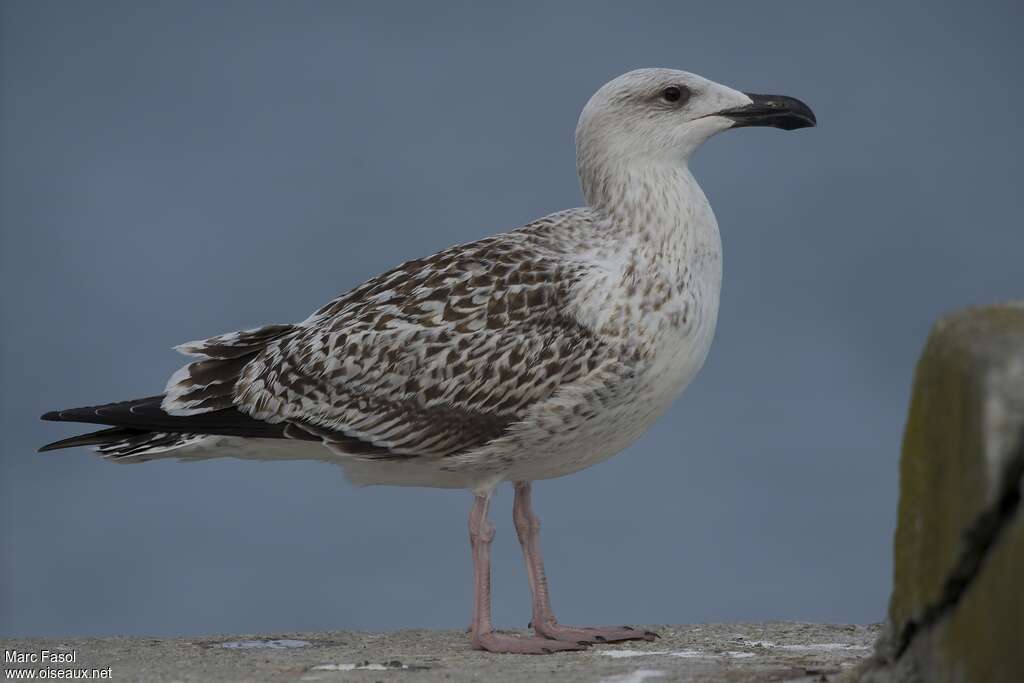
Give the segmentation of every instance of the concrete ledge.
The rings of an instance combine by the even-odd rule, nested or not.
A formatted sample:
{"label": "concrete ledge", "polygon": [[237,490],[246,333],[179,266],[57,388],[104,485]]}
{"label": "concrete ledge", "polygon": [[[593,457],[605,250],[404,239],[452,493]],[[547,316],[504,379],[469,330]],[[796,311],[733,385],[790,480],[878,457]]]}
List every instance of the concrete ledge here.
{"label": "concrete ledge", "polygon": [[934,327],[918,365],[902,452],[899,515],[894,551],[894,584],[886,629],[873,659],[865,666],[860,679],[866,683],[1014,682],[1024,680],[1024,513],[1020,507],[1024,472],[1024,303],[971,309],[948,316]]}
{"label": "concrete ledge", "polygon": [[[4,650],[39,654],[41,650],[75,652],[76,662],[51,665],[55,668],[110,668],[113,680],[166,681],[357,681],[446,682],[479,681],[488,683],[558,681],[597,683],[641,683],[645,681],[829,681],[867,656],[879,631],[878,627],[777,623],[645,627],[661,633],[660,641],[597,646],[585,652],[538,656],[495,655],[471,650],[464,633],[453,631],[406,631],[390,633],[331,632],[248,635],[170,639],[127,637],[99,638],[13,639],[3,641]],[[4,668],[45,668],[45,664],[4,664]]]}

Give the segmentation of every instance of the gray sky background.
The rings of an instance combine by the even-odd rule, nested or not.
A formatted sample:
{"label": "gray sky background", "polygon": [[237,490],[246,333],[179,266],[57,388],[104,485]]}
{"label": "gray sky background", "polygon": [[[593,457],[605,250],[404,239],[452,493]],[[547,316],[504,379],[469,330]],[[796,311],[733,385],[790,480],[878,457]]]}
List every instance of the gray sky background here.
{"label": "gray sky background", "polygon": [[[173,634],[294,629],[464,627],[469,621],[471,566],[466,534],[467,492],[350,487],[339,469],[312,463],[109,464],[82,450],[36,455],[36,446],[79,430],[36,420],[44,410],[150,395],[182,363],[171,344],[255,325],[299,320],[336,294],[403,260],[506,229],[581,201],[574,170],[573,129],[582,104],[601,83],[636,66],[676,66],[745,90],[796,95],[816,109],[821,127],[796,133],[757,129],[723,134],[699,152],[693,166],[719,217],[725,248],[724,293],[717,337],[704,372],[665,418],[635,445],[607,464],[535,487],[556,610],[566,623],[654,623],[775,619],[869,622],[882,619],[888,596],[899,446],[914,362],[932,321],[946,310],[1024,295],[1022,6],[1014,2],[509,3],[502,9],[469,3],[59,2],[0,1],[0,434],[0,635]],[[499,625],[525,627],[529,614],[527,587],[504,488],[495,503],[495,611]]]}

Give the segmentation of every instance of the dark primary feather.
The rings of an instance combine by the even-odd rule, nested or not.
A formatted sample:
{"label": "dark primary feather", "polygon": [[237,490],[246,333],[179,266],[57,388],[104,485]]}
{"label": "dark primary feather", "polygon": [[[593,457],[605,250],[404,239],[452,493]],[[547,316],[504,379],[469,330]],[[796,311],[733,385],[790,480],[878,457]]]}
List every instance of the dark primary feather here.
{"label": "dark primary feather", "polygon": [[340,447],[349,453],[365,457],[396,457],[387,449],[337,431],[296,421],[273,424],[254,419],[232,408],[212,412],[186,416],[168,415],[160,406],[163,396],[154,396],[135,400],[49,412],[41,416],[42,420],[115,425],[110,428],[68,438],[42,446],[39,452],[84,446],[99,446],[102,453],[105,447],[116,446],[116,455],[130,455],[145,448],[173,442],[176,437],[203,435],[222,435],[255,438],[276,438],[309,441],[322,441],[327,445]]}
{"label": "dark primary feather", "polygon": [[42,416],[43,420],[75,422],[111,425],[114,429],[107,429],[58,441],[42,447],[40,452],[80,446],[98,446],[101,453],[113,452],[117,455],[131,455],[149,448],[166,447],[201,435],[217,435],[259,438],[286,438],[308,440],[320,440],[317,436],[301,431],[285,435],[285,423],[274,424],[253,418],[237,410],[232,402],[232,388],[245,364],[269,342],[291,332],[293,325],[270,325],[265,327],[223,335],[182,345],[179,349],[187,353],[202,355],[202,359],[187,365],[184,377],[173,387],[176,394],[202,410],[197,414],[171,415],[161,407],[166,396],[161,395],[126,401],[49,412]]}
{"label": "dark primary feather", "polygon": [[161,407],[162,396],[152,396],[145,398],[108,404],[55,411],[44,414],[41,419],[46,420],[110,425],[116,428],[70,438],[43,446],[39,451],[45,451],[84,445],[97,445],[121,440],[133,433],[140,435],[147,432],[156,432],[221,435],[257,438],[298,438],[308,440],[320,440],[316,436],[302,432],[285,436],[285,424],[273,424],[254,419],[233,408],[186,416],[169,415]]}

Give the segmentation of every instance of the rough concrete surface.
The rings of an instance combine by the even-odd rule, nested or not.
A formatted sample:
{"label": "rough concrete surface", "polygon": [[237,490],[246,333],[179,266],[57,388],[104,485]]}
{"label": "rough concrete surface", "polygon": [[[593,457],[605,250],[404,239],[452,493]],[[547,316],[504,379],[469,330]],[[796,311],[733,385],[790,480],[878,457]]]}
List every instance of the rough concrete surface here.
{"label": "rough concrete surface", "polygon": [[899,515],[894,547],[894,585],[886,628],[875,657],[864,665],[862,681],[883,683],[1012,682],[1024,680],[1024,512],[1020,503],[1024,481],[1024,303],[970,309],[952,314],[935,325],[918,365],[902,451]]}
{"label": "rough concrete surface", "polygon": [[[481,681],[499,683],[518,681],[562,681],[596,683],[627,683],[683,681],[833,681],[870,653],[879,627],[776,622],[772,623],[646,627],[662,634],[658,641],[595,646],[587,651],[540,656],[495,655],[471,650],[464,633],[453,631],[403,631],[391,633],[329,632],[160,639],[142,637],[15,639],[3,641],[4,652],[39,653],[43,650],[77,653],[74,664],[57,664],[51,668],[110,668],[113,680],[142,681],[342,681],[398,683]],[[4,664],[5,669],[46,668],[41,665]]]}

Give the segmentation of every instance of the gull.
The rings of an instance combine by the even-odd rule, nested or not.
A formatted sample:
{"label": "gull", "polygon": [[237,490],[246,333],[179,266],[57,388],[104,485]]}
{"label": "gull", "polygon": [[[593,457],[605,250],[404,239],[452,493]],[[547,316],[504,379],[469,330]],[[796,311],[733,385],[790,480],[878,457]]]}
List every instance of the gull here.
{"label": "gull", "polygon": [[[631,71],[603,85],[584,106],[576,130],[576,162],[586,206],[550,214],[517,229],[406,262],[333,299],[300,323],[270,325],[183,344],[175,348],[196,358],[173,375],[160,396],[46,413],[42,419],[106,425],[106,429],[49,444],[40,450],[90,445],[109,460],[132,463],[170,457],[185,461],[225,456],[260,459],[313,459],[339,464],[352,483],[468,489],[473,495],[468,529],[474,570],[474,597],[469,639],[473,648],[499,653],[542,654],[583,648],[592,643],[655,639],[656,633],[628,627],[574,627],[560,624],[552,611],[539,543],[539,521],[531,506],[532,482],[567,475],[611,458],[640,436],[689,384],[706,360],[716,325],[722,275],[721,235],[711,207],[688,168],[688,159],[702,143],[719,132],[750,125],[791,130],[817,124],[810,107],[795,98],[744,93],[684,71],[651,68]],[[495,632],[490,603],[490,550],[495,531],[487,516],[495,486],[507,481],[514,486],[513,519],[526,564],[532,596],[532,637]]]}

